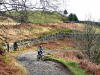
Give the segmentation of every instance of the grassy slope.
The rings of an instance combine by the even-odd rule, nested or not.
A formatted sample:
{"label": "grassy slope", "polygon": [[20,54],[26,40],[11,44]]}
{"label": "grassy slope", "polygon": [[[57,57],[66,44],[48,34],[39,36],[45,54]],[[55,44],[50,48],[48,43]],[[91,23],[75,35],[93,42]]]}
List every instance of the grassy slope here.
{"label": "grassy slope", "polygon": [[[55,30],[49,27],[46,27],[34,25],[30,26],[24,25],[18,25],[20,26],[15,27],[17,26],[11,26],[11,28],[7,26],[6,25],[7,28],[5,32],[3,31],[3,27],[1,27],[0,31],[2,32],[0,34],[4,36],[5,36],[5,33],[7,35],[9,39],[7,39],[11,42],[18,40],[26,39],[31,38],[36,38],[43,35],[45,34],[43,33],[47,34]],[[24,26],[24,27],[23,28],[23,26]],[[27,26],[27,27],[26,28],[26,26]],[[13,27],[13,28],[12,29],[12,27]],[[17,29],[17,27],[18,27],[18,28]],[[12,40],[9,40],[10,39]]]}
{"label": "grassy slope", "polygon": [[[65,18],[67,17],[65,17],[60,14],[56,12],[51,12],[45,11],[47,12],[37,11],[29,11],[27,12],[28,16],[28,22],[37,23],[60,23],[64,21],[61,19]],[[11,15],[15,16],[16,14],[18,17],[19,13],[15,12],[12,12]],[[8,11],[7,14],[9,14]]]}
{"label": "grassy slope", "polygon": [[16,21],[11,18],[7,17],[0,16],[0,24],[4,24],[8,25],[10,23],[16,23]]}
{"label": "grassy slope", "polygon": [[2,55],[4,56],[0,55],[0,75],[27,75],[27,71],[26,70],[23,66],[18,63],[11,57],[9,56],[8,58],[8,55]]}
{"label": "grassy slope", "polygon": [[50,60],[59,61],[57,62],[61,63],[66,67],[75,75],[89,75],[85,73],[85,71],[80,68],[79,67],[77,63],[75,62],[71,62],[73,61],[66,60],[59,58],[55,58],[51,56],[46,56],[45,55],[44,60]]}
{"label": "grassy slope", "polygon": [[[34,22],[34,23],[55,23],[55,22],[64,22],[62,21],[63,16],[61,14],[59,14],[57,12],[51,13],[50,12],[44,12],[44,13],[42,11],[32,11],[29,13],[32,14],[32,16],[29,16],[29,20],[30,22]],[[33,14],[32,13],[33,13]]]}
{"label": "grassy slope", "polygon": [[57,27],[53,28],[51,27],[47,27],[31,24],[33,25],[29,25],[25,24],[27,25],[23,25],[11,26],[6,26],[7,28],[5,32],[2,30],[5,28],[1,27],[0,31],[1,33],[0,34],[4,36],[5,36],[5,33],[7,35],[8,39],[9,42],[13,42],[17,40],[27,39],[32,38],[37,38],[41,36],[52,34],[54,34],[60,32],[71,32],[71,30],[70,29],[66,29],[62,28],[64,29],[60,28],[55,28]]}
{"label": "grassy slope", "polygon": [[[99,33],[100,35],[100,26],[94,25],[94,29],[98,35]],[[76,24],[81,27],[85,27],[86,24],[78,23],[80,24]]]}

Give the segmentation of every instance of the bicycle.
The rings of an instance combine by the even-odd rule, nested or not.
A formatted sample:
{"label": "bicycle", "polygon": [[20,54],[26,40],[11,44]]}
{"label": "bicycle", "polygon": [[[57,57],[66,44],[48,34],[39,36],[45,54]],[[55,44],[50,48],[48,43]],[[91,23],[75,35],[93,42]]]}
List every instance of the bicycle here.
{"label": "bicycle", "polygon": [[43,60],[43,55],[44,57],[43,52],[39,52],[41,53],[38,53],[37,57],[37,61],[42,60]]}

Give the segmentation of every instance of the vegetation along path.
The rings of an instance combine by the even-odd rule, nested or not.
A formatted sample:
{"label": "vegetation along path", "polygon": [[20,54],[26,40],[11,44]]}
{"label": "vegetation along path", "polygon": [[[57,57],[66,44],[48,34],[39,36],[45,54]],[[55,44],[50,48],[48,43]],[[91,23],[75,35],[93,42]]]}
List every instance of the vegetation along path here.
{"label": "vegetation along path", "polygon": [[[37,61],[37,52],[35,51],[36,52],[31,52],[23,53],[18,56],[18,61],[26,67],[28,71],[28,75],[72,75],[72,74],[68,69],[64,67],[60,64],[52,61]],[[49,52],[44,52],[47,53]]]}

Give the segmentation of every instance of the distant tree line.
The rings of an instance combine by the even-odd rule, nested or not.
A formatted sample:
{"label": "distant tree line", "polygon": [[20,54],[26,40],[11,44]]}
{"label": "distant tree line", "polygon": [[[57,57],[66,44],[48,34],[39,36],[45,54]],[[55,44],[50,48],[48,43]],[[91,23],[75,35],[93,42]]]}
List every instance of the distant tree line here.
{"label": "distant tree line", "polygon": [[65,22],[72,21],[78,22],[79,21],[77,15],[72,13],[71,13],[67,16],[68,13],[66,9],[64,12],[65,17],[66,15],[67,17],[62,19],[64,23]]}
{"label": "distant tree line", "polygon": [[68,15],[68,20],[71,21],[79,21],[77,16],[75,15],[77,14],[70,13],[69,17]]}

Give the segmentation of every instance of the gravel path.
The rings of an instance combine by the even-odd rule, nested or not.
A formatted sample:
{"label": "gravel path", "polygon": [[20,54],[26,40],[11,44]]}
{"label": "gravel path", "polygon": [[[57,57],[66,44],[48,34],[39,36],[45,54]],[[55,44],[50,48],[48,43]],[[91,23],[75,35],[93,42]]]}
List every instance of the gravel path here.
{"label": "gravel path", "polygon": [[23,53],[18,56],[18,59],[19,63],[23,64],[27,69],[28,71],[28,75],[72,75],[72,73],[61,65],[61,64],[50,61],[37,61],[37,52],[26,52],[28,53]]}

